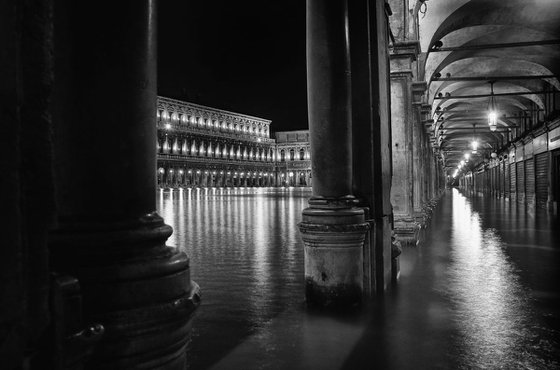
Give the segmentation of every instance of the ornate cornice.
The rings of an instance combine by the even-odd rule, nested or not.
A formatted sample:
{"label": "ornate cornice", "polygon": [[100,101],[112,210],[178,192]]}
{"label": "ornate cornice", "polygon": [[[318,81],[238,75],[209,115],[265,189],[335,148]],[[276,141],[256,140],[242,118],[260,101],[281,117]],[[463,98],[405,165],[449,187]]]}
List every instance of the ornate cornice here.
{"label": "ornate cornice", "polygon": [[225,110],[222,110],[201,105],[160,96],[158,96],[158,106],[160,109],[169,108],[175,108],[168,111],[175,111],[183,113],[196,112],[200,114],[200,116],[204,118],[213,117],[226,121],[248,123],[266,124],[269,125],[272,121],[266,119]]}

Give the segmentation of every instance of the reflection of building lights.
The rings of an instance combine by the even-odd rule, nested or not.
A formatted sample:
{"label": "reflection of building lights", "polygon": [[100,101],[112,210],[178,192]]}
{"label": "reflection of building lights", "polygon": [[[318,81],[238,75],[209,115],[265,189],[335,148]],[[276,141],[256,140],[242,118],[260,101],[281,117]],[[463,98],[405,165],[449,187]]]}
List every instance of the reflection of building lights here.
{"label": "reflection of building lights", "polygon": [[293,171],[292,173],[291,171],[289,174],[290,177],[293,177],[294,175]]}
{"label": "reflection of building lights", "polygon": [[179,170],[179,174],[183,174],[183,170]]}
{"label": "reflection of building lights", "polygon": [[193,172],[190,170],[188,170],[188,174],[191,174]]}
{"label": "reflection of building lights", "polygon": [[170,169],[169,172],[172,173],[173,173],[173,169]]}
{"label": "reflection of building lights", "polygon": [[168,122],[166,125],[165,123],[165,128],[169,130],[171,127],[171,126]]}
{"label": "reflection of building lights", "polygon": [[199,174],[202,172],[199,170],[197,170],[196,173]]}

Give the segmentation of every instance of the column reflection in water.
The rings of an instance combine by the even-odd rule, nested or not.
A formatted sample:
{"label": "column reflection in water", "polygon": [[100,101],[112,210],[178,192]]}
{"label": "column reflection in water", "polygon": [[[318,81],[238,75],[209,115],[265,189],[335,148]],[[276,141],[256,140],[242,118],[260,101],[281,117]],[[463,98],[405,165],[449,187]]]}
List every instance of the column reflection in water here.
{"label": "column reflection in water", "polygon": [[518,270],[507,252],[507,244],[503,242],[494,228],[484,228],[479,214],[472,209],[470,201],[454,189],[453,196],[452,233],[448,281],[450,285],[447,290],[450,299],[456,307],[455,318],[461,338],[457,338],[462,356],[458,361],[468,368],[538,368],[543,365],[538,355],[539,337],[539,326],[533,311],[529,290],[520,281]]}
{"label": "column reflection in water", "polygon": [[238,188],[212,191],[201,189],[186,190],[182,197],[175,192],[163,191],[158,196],[158,210],[175,231],[168,244],[185,250],[191,259],[192,277],[202,288],[203,304],[197,315],[193,329],[193,336],[188,355],[193,368],[205,368],[234,348],[249,336],[283,311],[303,304],[303,248],[296,225],[311,193],[306,190],[287,190],[272,188]]}

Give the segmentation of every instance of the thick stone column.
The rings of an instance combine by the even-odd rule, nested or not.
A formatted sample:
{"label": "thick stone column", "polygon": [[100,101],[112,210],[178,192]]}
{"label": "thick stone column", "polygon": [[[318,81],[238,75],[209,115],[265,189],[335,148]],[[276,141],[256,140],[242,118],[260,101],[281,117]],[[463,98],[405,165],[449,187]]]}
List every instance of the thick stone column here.
{"label": "thick stone column", "polygon": [[414,183],[415,178],[413,173],[416,163],[413,159],[413,126],[415,121],[414,114],[412,85],[416,58],[419,52],[419,41],[414,41],[395,43],[391,55],[391,115],[393,170],[391,193],[391,202],[393,206],[394,218],[394,230],[399,241],[404,244],[415,244],[418,239],[419,225],[413,217],[414,207],[413,203]]}
{"label": "thick stone column", "polygon": [[[80,284],[86,321],[102,323],[107,330],[87,367],[94,369],[155,368],[182,369],[186,366],[185,351],[192,314],[199,302],[197,285],[190,280],[189,260],[184,253],[164,245],[172,230],[155,211],[156,124],[156,4],[152,1],[97,2],[79,5],[69,0],[57,0],[55,7],[55,84],[54,117],[58,225],[50,236],[51,259],[54,269],[77,277]],[[128,181],[113,181],[124,178]]]}
{"label": "thick stone column", "polygon": [[425,219],[423,211],[423,207],[425,203],[425,180],[424,145],[424,138],[425,134],[424,129],[425,122],[422,118],[422,112],[423,106],[421,101],[421,97],[427,86],[426,82],[413,82],[413,103],[414,109],[412,126],[413,136],[413,161],[414,165],[413,170],[413,176],[414,180],[413,189],[413,215],[417,222],[423,224]]}
{"label": "thick stone column", "polygon": [[388,34],[388,18],[390,11],[384,2],[369,0],[353,0],[348,2],[350,23],[349,28],[350,32],[352,91],[353,193],[359,200],[359,206],[363,208],[372,229],[367,238],[364,247],[364,288],[367,295],[381,293],[387,289],[391,280],[392,269],[391,240],[391,219],[392,210],[390,200],[392,163],[391,162],[391,133]]}
{"label": "thick stone column", "polygon": [[351,306],[361,302],[363,291],[363,243],[369,224],[365,223],[363,210],[355,207],[356,199],[352,194],[352,152],[350,86],[350,63],[349,54],[347,0],[324,1],[320,0],[307,0],[307,56],[308,96],[310,139],[313,180],[313,196],[309,201],[309,207],[303,211],[303,220],[299,225],[305,247],[305,264],[306,296],[309,304],[323,306]]}

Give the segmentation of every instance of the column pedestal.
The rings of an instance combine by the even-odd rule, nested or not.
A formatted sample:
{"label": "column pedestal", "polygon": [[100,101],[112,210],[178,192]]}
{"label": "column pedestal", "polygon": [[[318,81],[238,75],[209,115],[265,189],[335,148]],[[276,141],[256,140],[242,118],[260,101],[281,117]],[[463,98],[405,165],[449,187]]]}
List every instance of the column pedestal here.
{"label": "column pedestal", "polygon": [[56,270],[78,277],[80,283],[85,318],[90,322],[102,323],[106,330],[102,340],[96,347],[88,368],[97,369],[109,369],[134,368],[138,366],[164,367],[170,369],[183,369],[186,363],[186,346],[189,336],[192,315],[200,302],[200,293],[198,285],[190,280],[189,260],[185,254],[173,248],[165,246],[165,241],[172,233],[171,227],[163,223],[163,219],[154,213],[147,215],[136,223],[120,224],[112,223],[108,231],[106,224],[62,225],[58,231],[51,233],[51,256]]}
{"label": "column pedestal", "polygon": [[421,224],[414,218],[407,215],[404,216],[395,214],[394,217],[394,231],[396,235],[398,241],[403,245],[407,245],[412,246],[417,245],[419,238],[420,234]]}
{"label": "column pedestal", "polygon": [[340,200],[320,198],[311,198],[310,207],[303,211],[303,220],[299,225],[300,230],[304,244],[306,297],[308,304],[323,307],[351,307],[361,303],[363,294],[363,250],[364,240],[370,225],[365,222],[364,211],[358,208],[343,208],[344,203],[349,199]]}

